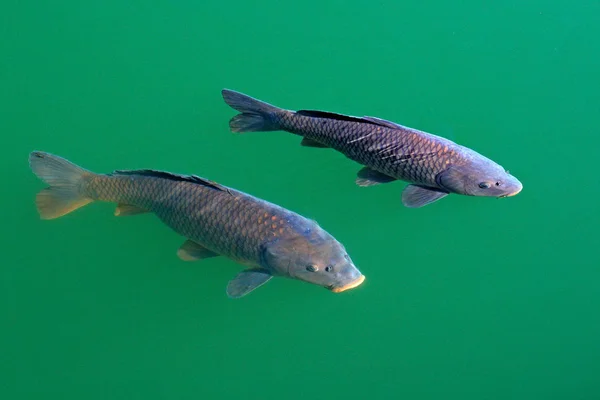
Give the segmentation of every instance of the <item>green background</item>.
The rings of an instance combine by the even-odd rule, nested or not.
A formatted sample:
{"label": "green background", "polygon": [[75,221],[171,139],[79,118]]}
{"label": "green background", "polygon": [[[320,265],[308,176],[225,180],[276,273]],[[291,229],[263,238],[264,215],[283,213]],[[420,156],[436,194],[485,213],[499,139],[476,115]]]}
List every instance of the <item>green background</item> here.
{"label": "green background", "polygon": [[[0,163],[3,178],[0,283],[0,396],[4,399],[336,399],[600,399],[600,241],[598,232],[600,85],[600,3],[596,0],[564,1],[274,1],[27,1],[3,0],[0,6],[0,128],[3,151]],[[224,258],[190,264],[180,261],[174,253],[183,240],[151,216],[113,218],[113,204],[94,204],[58,220],[40,221],[33,200],[43,185],[29,170],[26,157],[33,149],[56,153],[92,170],[150,168],[201,175],[268,200],[315,219],[344,244],[367,279],[358,289],[339,294],[293,280],[277,279],[241,300],[227,299],[224,286],[242,267]],[[499,162],[524,183],[523,193],[503,200],[452,196],[419,210],[401,207],[402,182],[362,189],[353,184],[359,166],[334,151],[299,147],[299,137],[280,132],[231,135],[227,122],[234,112],[223,103],[219,91],[226,86],[280,106],[376,116],[451,138]]]}

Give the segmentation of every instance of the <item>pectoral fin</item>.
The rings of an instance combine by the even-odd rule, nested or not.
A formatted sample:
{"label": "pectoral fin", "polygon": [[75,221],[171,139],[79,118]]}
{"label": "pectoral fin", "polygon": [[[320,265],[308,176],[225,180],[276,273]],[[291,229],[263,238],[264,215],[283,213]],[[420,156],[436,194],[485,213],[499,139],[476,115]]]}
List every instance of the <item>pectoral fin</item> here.
{"label": "pectoral fin", "polygon": [[216,253],[191,240],[188,240],[178,249],[177,254],[179,258],[185,261],[192,261],[219,256],[220,255]]}
{"label": "pectoral fin", "polygon": [[402,193],[402,202],[406,207],[415,208],[421,207],[436,201],[448,195],[447,192],[436,189],[423,186],[413,185],[411,184],[406,187]]}
{"label": "pectoral fin", "polygon": [[250,292],[261,286],[270,280],[272,276],[268,270],[260,268],[255,269],[248,269],[241,272],[232,280],[227,284],[227,295],[231,298],[239,298],[244,296]]}
{"label": "pectoral fin", "polygon": [[127,216],[140,214],[147,213],[150,211],[137,206],[126,204],[118,204],[118,205],[115,210],[114,215],[117,216]]}
{"label": "pectoral fin", "polygon": [[307,147],[322,148],[327,148],[328,146],[321,143],[317,141],[304,137],[301,142],[301,146]]}
{"label": "pectoral fin", "polygon": [[359,186],[371,186],[394,181],[397,179],[379,172],[368,167],[364,167],[357,173],[356,184]]}

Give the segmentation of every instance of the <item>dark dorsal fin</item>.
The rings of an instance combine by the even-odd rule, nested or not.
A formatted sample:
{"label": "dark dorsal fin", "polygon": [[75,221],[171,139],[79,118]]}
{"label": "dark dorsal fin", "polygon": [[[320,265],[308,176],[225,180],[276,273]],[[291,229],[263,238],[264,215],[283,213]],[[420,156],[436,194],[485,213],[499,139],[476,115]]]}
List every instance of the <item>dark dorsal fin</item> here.
{"label": "dark dorsal fin", "polygon": [[404,127],[400,125],[389,121],[374,117],[357,117],[334,113],[321,111],[311,110],[300,110],[295,113],[300,115],[309,117],[318,118],[332,119],[344,121],[364,123],[395,129],[400,129]]}
{"label": "dark dorsal fin", "polygon": [[383,119],[375,117],[366,116],[362,118],[374,124],[388,127],[394,129],[405,129],[405,127],[399,124]]}
{"label": "dark dorsal fin", "polygon": [[221,191],[225,191],[229,192],[229,189],[217,183],[195,175],[184,175],[161,171],[146,169],[140,170],[117,170],[112,173],[112,175],[134,175],[155,177],[175,181],[182,181],[194,183],[213,188]]}

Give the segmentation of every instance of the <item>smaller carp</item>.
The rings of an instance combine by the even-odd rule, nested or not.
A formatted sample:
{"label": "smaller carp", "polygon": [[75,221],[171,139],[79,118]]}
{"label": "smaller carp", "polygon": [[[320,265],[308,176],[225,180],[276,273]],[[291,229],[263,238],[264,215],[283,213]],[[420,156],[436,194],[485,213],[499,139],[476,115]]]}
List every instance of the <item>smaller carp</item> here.
{"label": "smaller carp", "polygon": [[318,285],[337,293],[359,286],[365,278],[352,262],[343,245],[312,220],[273,204],[200,177],[152,170],[115,171],[109,174],[95,174],[55,155],[35,151],[30,154],[29,161],[32,171],[50,187],[38,192],[36,200],[37,208],[42,219],[58,218],[94,201],[117,202],[115,215],[122,216],[152,212],[164,223],[176,232],[188,239],[176,252],[182,260],[193,261],[222,255],[249,267],[237,275],[227,286],[227,294],[233,298],[241,297],[269,281],[273,276],[292,278]]}
{"label": "smaller carp", "polygon": [[233,132],[269,131],[283,130],[303,137],[301,145],[310,147],[333,148],[349,158],[365,166],[358,172],[356,182],[360,186],[370,186],[400,180],[409,182],[402,194],[402,203],[408,207],[422,207],[453,193],[471,196],[500,197],[514,196],[522,190],[521,182],[498,164],[471,149],[457,144],[447,139],[375,117],[356,117],[321,111],[307,110],[294,111],[282,109],[235,91],[224,89],[222,93],[225,103],[241,113],[230,119],[230,127]]}

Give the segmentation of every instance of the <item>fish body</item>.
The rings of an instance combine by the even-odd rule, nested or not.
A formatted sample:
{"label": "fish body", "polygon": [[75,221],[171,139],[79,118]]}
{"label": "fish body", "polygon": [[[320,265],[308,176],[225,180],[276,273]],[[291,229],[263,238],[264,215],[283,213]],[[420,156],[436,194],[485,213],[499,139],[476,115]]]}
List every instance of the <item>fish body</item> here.
{"label": "fish body", "polygon": [[323,286],[335,292],[339,292],[358,286],[364,279],[340,243],[315,222],[277,205],[200,177],[150,170],[118,171],[108,174],[96,174],[81,168],[60,157],[48,153],[34,152],[30,156],[30,165],[35,174],[51,186],[38,193],[36,203],[42,219],[57,218],[93,201],[113,202],[119,204],[114,214],[123,216],[150,212],[156,214],[161,221],[187,239],[178,252],[180,258],[190,261],[223,255],[249,267],[228,284],[227,293],[232,297],[240,297],[268,281],[273,275],[298,279]]}
{"label": "fish body", "polygon": [[225,89],[222,93],[226,103],[241,113],[233,117],[230,122],[231,131],[238,132],[283,130],[302,136],[302,145],[312,147],[333,148],[366,167],[359,171],[356,181],[359,186],[369,186],[399,180],[410,182],[403,193],[403,203],[409,207],[420,207],[442,198],[451,193],[475,196],[504,197],[515,195],[521,191],[522,184],[495,162],[472,150],[442,137],[374,117],[356,117],[320,111],[305,110],[295,111],[282,109],[240,93]]}

